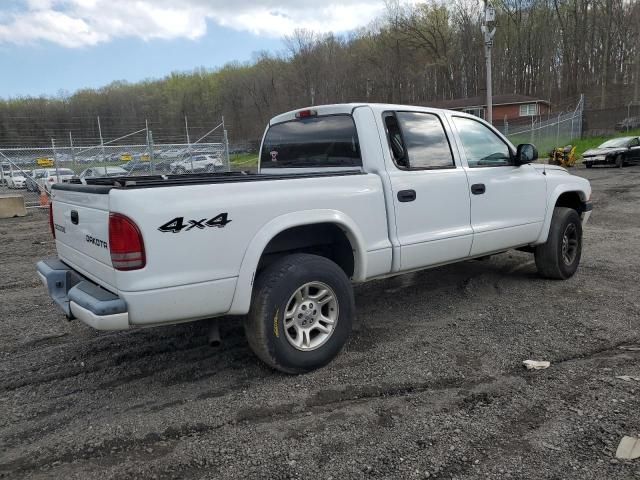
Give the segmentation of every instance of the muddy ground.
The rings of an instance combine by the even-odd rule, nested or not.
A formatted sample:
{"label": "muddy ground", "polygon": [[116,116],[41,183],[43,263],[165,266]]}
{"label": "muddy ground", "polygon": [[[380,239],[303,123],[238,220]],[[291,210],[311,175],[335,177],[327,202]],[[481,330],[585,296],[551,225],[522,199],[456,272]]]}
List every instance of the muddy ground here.
{"label": "muddy ground", "polygon": [[[538,279],[531,255],[514,252],[360,286],[356,297],[360,326],[343,352],[328,368],[302,376],[289,376],[269,370],[250,353],[238,319],[225,319],[222,348],[214,349],[206,344],[206,323],[113,333],[99,333],[77,322],[67,322],[49,300],[34,273],[34,262],[55,252],[44,213],[34,213],[24,219],[0,220],[0,478],[122,479],[133,478],[307,478],[318,479],[375,478],[609,479],[640,478],[640,460],[617,461],[614,452],[623,435],[640,435],[640,381],[616,379],[623,374],[640,378],[640,351],[621,348],[640,344],[640,166],[621,170],[606,168],[575,171],[593,181],[594,214],[586,230],[582,265],[574,279],[563,282]],[[550,369],[530,373],[521,366],[524,359],[551,360]]]}

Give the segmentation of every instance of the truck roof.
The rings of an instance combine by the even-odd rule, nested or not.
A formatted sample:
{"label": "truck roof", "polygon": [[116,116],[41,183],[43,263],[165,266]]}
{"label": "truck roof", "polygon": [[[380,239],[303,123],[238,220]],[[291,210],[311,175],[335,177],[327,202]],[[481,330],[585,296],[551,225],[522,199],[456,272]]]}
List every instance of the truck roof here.
{"label": "truck roof", "polygon": [[[371,107],[376,113],[391,110],[407,110],[436,112],[445,111],[442,109],[413,105],[388,104],[380,103],[344,103],[340,104],[331,104],[327,105],[311,106],[290,111],[273,117],[270,121],[271,125],[295,119],[298,112],[310,110],[314,111],[319,115],[351,114],[355,108],[366,106]],[[469,116],[461,112],[455,112],[463,116]]]}

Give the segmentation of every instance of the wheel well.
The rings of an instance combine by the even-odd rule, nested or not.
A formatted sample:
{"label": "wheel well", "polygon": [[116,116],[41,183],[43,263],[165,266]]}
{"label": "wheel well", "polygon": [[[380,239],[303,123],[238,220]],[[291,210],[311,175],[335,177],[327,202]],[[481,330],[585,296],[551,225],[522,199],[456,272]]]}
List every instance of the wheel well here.
{"label": "wheel well", "polygon": [[579,213],[582,213],[584,206],[584,202],[582,201],[578,192],[572,191],[574,192],[566,192],[560,195],[556,202],[556,207],[566,207],[571,208],[575,210]]}
{"label": "wheel well", "polygon": [[261,271],[275,260],[285,255],[293,253],[308,253],[326,257],[340,266],[348,277],[352,277],[355,270],[355,264],[353,248],[346,234],[338,225],[330,223],[322,223],[293,227],[285,230],[276,235],[266,246],[259,261],[257,271]]}

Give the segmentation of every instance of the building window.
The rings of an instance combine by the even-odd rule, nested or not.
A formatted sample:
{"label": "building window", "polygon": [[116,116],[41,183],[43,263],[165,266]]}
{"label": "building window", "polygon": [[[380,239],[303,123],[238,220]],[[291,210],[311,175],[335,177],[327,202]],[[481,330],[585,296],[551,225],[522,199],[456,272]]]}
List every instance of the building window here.
{"label": "building window", "polygon": [[538,104],[532,103],[534,104],[524,104],[520,105],[520,117],[534,116],[538,115]]}
{"label": "building window", "polygon": [[484,107],[475,107],[473,108],[466,108],[462,110],[465,113],[473,115],[483,119],[485,118],[485,111]]}

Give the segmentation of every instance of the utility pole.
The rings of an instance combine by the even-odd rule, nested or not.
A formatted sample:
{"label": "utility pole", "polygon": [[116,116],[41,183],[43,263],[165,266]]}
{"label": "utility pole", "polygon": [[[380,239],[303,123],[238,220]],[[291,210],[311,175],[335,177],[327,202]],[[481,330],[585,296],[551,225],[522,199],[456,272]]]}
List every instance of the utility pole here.
{"label": "utility pole", "polygon": [[484,47],[486,66],[486,120],[491,124],[493,119],[492,104],[492,53],[493,39],[496,31],[495,24],[495,11],[494,7],[490,5],[488,0],[484,0],[485,9],[484,10],[484,20],[481,28],[484,36]]}

